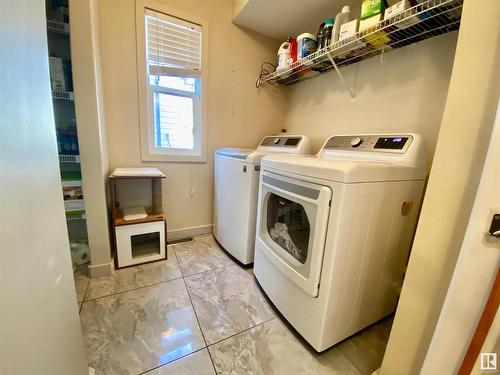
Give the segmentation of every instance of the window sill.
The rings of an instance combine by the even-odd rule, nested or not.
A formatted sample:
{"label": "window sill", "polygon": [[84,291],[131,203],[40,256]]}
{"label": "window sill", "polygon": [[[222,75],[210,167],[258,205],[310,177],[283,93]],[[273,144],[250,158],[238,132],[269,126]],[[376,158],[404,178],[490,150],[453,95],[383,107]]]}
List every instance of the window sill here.
{"label": "window sill", "polygon": [[172,154],[165,154],[157,153],[141,152],[141,161],[148,162],[166,162],[189,163],[207,163],[207,158],[206,153],[199,155],[184,155],[180,154],[176,155]]}

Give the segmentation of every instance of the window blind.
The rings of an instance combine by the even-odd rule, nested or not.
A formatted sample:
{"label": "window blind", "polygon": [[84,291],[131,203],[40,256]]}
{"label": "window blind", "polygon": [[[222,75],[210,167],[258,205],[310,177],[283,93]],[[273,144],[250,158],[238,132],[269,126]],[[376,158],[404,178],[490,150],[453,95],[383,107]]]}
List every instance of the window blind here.
{"label": "window blind", "polygon": [[149,74],[164,75],[176,75],[198,77],[201,75],[201,26],[158,12],[152,10],[146,9],[146,31],[147,57]]}

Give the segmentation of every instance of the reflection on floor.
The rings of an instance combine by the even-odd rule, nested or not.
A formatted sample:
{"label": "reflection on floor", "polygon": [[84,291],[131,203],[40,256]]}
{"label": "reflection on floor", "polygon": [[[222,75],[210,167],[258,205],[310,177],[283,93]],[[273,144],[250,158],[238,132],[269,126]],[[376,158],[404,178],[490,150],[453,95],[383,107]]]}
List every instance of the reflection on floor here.
{"label": "reflection on floor", "polygon": [[97,374],[197,375],[232,374],[288,375],[301,374],[370,374],[380,366],[393,319],[385,319],[321,354],[317,354],[285,324],[269,304],[256,284],[251,271],[238,266],[219,248],[211,235],[195,237],[194,241],[168,246],[168,260],[119,270],[109,276],[89,280],[83,268],[74,272],[82,327],[88,352],[89,366],[94,367]]}

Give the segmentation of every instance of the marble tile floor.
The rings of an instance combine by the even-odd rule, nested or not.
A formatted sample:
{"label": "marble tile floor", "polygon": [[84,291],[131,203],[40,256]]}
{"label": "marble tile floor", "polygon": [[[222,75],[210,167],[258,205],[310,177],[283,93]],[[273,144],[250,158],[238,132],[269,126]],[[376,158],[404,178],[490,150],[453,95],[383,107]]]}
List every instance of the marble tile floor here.
{"label": "marble tile floor", "polygon": [[83,264],[85,265],[76,266],[76,268],[74,271],[74,279],[78,305],[78,309],[80,310],[85,295],[91,278],[88,277],[88,264]]}
{"label": "marble tile floor", "polygon": [[380,366],[393,319],[385,319],[321,354],[315,352],[276,313],[258,287],[250,270],[241,268],[219,248],[211,235],[195,236],[193,241],[168,246],[168,260],[114,271],[110,276],[90,280],[85,275],[85,268],[74,273],[79,305],[81,303],[80,318],[90,366],[96,368],[96,374],[111,375],[117,374],[178,375],[253,374],[257,375],[332,374],[370,374]]}

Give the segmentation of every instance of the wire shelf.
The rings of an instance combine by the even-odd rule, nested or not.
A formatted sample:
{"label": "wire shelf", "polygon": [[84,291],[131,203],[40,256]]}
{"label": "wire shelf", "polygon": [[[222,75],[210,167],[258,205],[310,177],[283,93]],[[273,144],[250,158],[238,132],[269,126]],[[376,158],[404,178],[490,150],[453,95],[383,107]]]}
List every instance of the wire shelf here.
{"label": "wire shelf", "polygon": [[[85,202],[83,198],[79,198],[77,199],[72,199],[64,200],[65,211],[67,220],[76,220],[85,219],[85,208],[84,206]],[[79,182],[77,181],[73,181],[67,182],[63,181],[62,185],[64,190],[64,187],[68,185],[73,186]],[[81,180],[80,185],[81,187]]]}
{"label": "wire shelf", "polygon": [[463,0],[428,0],[422,3],[381,22],[373,27],[357,33],[351,37],[334,43],[306,57],[295,62],[283,69],[277,70],[259,78],[257,85],[268,83],[274,83],[282,85],[290,85],[318,75],[324,72],[361,61],[368,58],[430,38],[454,31],[459,29],[463,4]]}
{"label": "wire shelf", "polygon": [[69,100],[72,101],[74,100],[74,96],[73,92],[68,91],[54,90],[52,92],[52,97],[55,99]]}
{"label": "wire shelf", "polygon": [[59,155],[59,162],[62,163],[80,163],[80,156],[78,155]]}
{"label": "wire shelf", "polygon": [[85,213],[85,211],[67,211],[66,214],[66,220],[83,220],[86,218]]}
{"label": "wire shelf", "polygon": [[63,34],[69,34],[69,23],[51,20],[47,20],[47,29],[49,32],[53,32]]}

